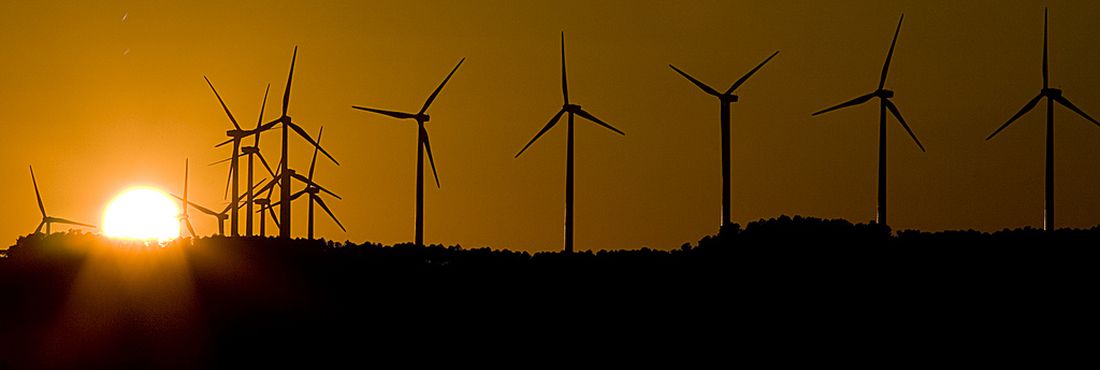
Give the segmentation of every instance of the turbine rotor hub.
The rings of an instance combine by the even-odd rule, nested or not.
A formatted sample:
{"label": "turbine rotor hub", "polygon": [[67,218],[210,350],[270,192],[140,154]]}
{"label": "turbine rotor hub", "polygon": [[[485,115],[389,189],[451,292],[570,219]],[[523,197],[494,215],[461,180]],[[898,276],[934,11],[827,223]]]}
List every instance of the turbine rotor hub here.
{"label": "turbine rotor hub", "polygon": [[1043,92],[1044,95],[1051,97],[1059,97],[1063,94],[1061,89],[1053,88],[1044,88],[1042,92]]}
{"label": "turbine rotor hub", "polygon": [[418,121],[421,122],[421,123],[430,121],[430,115],[426,114],[419,114],[414,118]]}
{"label": "turbine rotor hub", "polygon": [[255,154],[259,152],[258,148],[257,148],[253,146],[246,146],[241,148],[241,152],[246,155],[251,154]]}
{"label": "turbine rotor hub", "polygon": [[877,95],[883,98],[890,98],[894,97],[894,91],[886,89],[883,89],[879,90]]}
{"label": "turbine rotor hub", "polygon": [[723,102],[738,102],[739,98],[737,95],[729,94],[724,94],[726,95],[721,95],[720,98]]}
{"label": "turbine rotor hub", "polygon": [[308,186],[305,190],[306,193],[313,194],[318,194],[320,191],[320,189],[316,187],[311,185],[312,186]]}
{"label": "turbine rotor hub", "polygon": [[563,110],[568,111],[566,112],[576,113],[581,110],[581,106],[576,104],[566,104],[563,106]]}

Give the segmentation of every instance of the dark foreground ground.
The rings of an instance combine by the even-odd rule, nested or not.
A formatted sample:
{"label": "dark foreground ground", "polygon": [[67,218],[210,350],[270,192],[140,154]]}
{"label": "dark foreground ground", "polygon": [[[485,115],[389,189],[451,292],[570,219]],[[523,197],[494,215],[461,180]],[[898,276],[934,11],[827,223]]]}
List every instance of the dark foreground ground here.
{"label": "dark foreground ground", "polygon": [[1079,335],[1095,338],[1097,283],[1100,228],[1046,232],[1030,229],[996,232],[895,233],[874,225],[853,225],[845,221],[785,217],[732,228],[671,251],[649,250],[531,254],[489,249],[338,244],[320,241],[212,237],[160,246],[124,245],[85,233],[21,237],[0,262],[0,368],[255,368],[259,367],[356,368],[392,363],[420,367],[433,363],[480,363],[498,361],[516,367],[577,364],[570,355],[608,360],[606,367],[623,367],[623,361],[670,361],[676,368],[734,364],[752,357],[774,366],[798,360],[821,363],[891,356],[896,364],[928,361],[933,355],[986,353],[1004,359],[1038,358],[1037,348],[1059,348],[1064,354],[1041,357],[1047,366],[1076,350],[1091,348],[1090,341],[1068,340]]}

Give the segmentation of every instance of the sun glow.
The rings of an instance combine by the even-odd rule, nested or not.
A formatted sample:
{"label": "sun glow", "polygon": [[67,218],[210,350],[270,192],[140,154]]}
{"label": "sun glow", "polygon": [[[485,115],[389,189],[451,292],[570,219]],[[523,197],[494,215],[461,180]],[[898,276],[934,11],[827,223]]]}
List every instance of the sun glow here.
{"label": "sun glow", "polygon": [[108,237],[119,239],[141,240],[162,242],[178,238],[180,234],[178,218],[180,211],[175,201],[162,191],[149,187],[136,187],[127,190],[114,198],[107,207],[104,215],[103,230]]}

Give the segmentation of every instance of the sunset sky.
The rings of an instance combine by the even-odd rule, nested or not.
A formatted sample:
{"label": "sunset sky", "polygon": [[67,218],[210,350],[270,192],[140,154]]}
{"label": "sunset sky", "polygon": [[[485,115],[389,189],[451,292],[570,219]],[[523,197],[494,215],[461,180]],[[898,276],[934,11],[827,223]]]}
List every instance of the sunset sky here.
{"label": "sunset sky", "polygon": [[[425,193],[425,242],[537,251],[562,248],[566,125],[560,124],[516,160],[512,157],[561,107],[559,37],[565,31],[571,100],[626,133],[624,137],[579,120],[576,135],[576,249],[672,248],[717,231],[721,208],[719,104],[667,67],[671,63],[721,91],[777,49],[781,53],[737,91],[742,99],[732,107],[732,215],[735,223],[793,214],[867,222],[875,217],[878,107],[869,104],[811,118],[810,113],[874,90],[899,15],[906,14],[886,87],[897,92],[894,101],[928,151],[922,154],[892,117],[888,123],[890,224],[896,229],[998,229],[1043,225],[1044,105],[988,142],[982,140],[1040,91],[1043,7],[1049,6],[1051,83],[1086,112],[1100,119],[1100,1],[399,1],[237,2],[3,1],[0,5],[0,105],[1,195],[0,248],[33,231],[39,220],[27,166],[34,165],[47,210],[53,216],[100,224],[107,201],[129,186],[145,185],[181,193],[185,157],[191,160],[191,198],[219,210],[228,166],[206,164],[229,156],[230,148],[214,148],[231,126],[202,77],[211,80],[243,126],[254,127],[265,86],[273,85],[264,122],[276,119],[293,48],[299,47],[289,114],[312,134],[325,125],[323,145],[342,165],[319,160],[316,181],[346,198],[328,203],[347,228],[347,233],[319,214],[317,235],[338,241],[404,243],[413,238],[416,124],[351,109],[355,105],[415,112],[457,61],[468,58],[431,107],[428,129],[442,188],[436,189],[427,170]],[[1058,227],[1084,227],[1100,224],[1100,128],[1058,106],[1056,113],[1056,206]],[[312,147],[292,137],[291,167],[306,171]],[[279,158],[278,133],[265,134],[260,147],[269,161]],[[216,220],[196,212],[191,217],[200,234],[216,233]],[[295,236],[305,236],[305,202],[295,204]]]}

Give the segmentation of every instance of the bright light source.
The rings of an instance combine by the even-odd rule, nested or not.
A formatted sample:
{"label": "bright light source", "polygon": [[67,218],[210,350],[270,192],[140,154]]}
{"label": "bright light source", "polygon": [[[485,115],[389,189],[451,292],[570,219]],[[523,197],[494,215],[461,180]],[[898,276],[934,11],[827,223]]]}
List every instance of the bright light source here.
{"label": "bright light source", "polygon": [[105,235],[112,238],[163,242],[178,238],[180,234],[178,217],[181,212],[175,201],[165,193],[157,189],[149,187],[136,187],[127,190],[113,199],[108,206],[104,214],[103,229]]}

